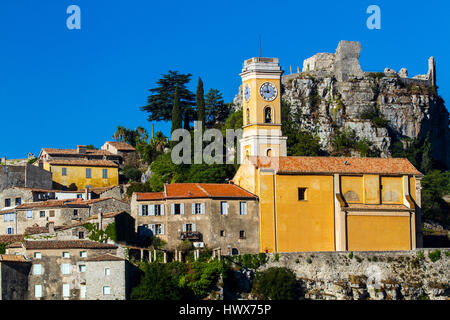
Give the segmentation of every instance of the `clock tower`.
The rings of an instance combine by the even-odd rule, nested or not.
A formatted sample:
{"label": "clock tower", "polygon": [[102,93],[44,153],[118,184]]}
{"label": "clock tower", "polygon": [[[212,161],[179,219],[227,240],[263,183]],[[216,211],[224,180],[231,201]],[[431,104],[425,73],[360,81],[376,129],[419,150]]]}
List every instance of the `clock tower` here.
{"label": "clock tower", "polygon": [[281,125],[281,76],[283,72],[280,67],[278,62],[278,58],[271,58],[255,57],[245,61],[243,69],[240,75],[242,79],[243,95],[243,138],[240,140],[242,161],[246,156],[270,156],[275,157],[282,156],[286,156],[286,142],[287,138],[282,136]]}

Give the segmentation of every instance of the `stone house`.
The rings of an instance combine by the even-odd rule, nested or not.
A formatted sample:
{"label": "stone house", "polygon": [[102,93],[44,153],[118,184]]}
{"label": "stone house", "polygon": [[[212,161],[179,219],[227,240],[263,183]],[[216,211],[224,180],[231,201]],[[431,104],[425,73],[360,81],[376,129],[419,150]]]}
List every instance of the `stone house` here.
{"label": "stone house", "polygon": [[144,239],[149,236],[157,236],[167,242],[166,248],[173,251],[184,240],[189,240],[197,247],[220,248],[223,254],[254,253],[259,252],[258,211],[258,200],[255,195],[233,184],[178,183],[174,184],[165,184],[163,192],[145,193],[134,193],[131,202],[131,215],[135,219],[136,230],[140,239]]}
{"label": "stone house", "polygon": [[107,141],[102,145],[101,150],[104,150],[113,153],[113,154],[122,156],[124,158],[128,156],[128,155],[136,152],[135,148],[129,144],[125,142]]}
{"label": "stone house", "polygon": [[22,187],[39,188],[48,189],[52,188],[52,173],[41,166],[37,166],[26,163],[27,164],[13,165],[0,165],[0,191],[12,187]]}
{"label": "stone house", "polygon": [[[123,258],[123,251],[119,249],[117,245],[97,242],[87,240],[63,241],[48,240],[46,241],[25,241],[20,245],[14,245],[8,246],[7,253],[11,255],[23,256],[31,260],[32,266],[28,276],[27,293],[25,299],[32,300],[54,300],[109,299],[126,299],[129,288],[127,281],[130,277],[126,273],[130,268],[125,267],[126,262]],[[93,263],[98,260],[104,263]]]}
{"label": "stone house", "polygon": [[23,256],[21,255],[16,255],[0,254],[0,300],[24,300],[27,294],[28,280],[28,276],[31,266],[31,261]]}

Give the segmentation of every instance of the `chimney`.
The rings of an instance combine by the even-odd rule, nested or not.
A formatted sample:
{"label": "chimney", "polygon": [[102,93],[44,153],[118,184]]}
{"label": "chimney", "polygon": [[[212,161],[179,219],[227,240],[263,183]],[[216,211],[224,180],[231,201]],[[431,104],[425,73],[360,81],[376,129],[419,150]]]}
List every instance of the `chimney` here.
{"label": "chimney", "polygon": [[77,145],[77,153],[80,154],[85,154],[86,152],[86,146],[84,145]]}
{"label": "chimney", "polygon": [[102,208],[99,208],[98,219],[98,229],[101,230],[102,230],[102,221],[103,219]]}
{"label": "chimney", "polygon": [[84,200],[89,200],[89,189],[87,188],[85,188]]}
{"label": "chimney", "polygon": [[49,222],[48,225],[48,232],[49,234],[53,234],[55,233],[54,226],[54,222]]}

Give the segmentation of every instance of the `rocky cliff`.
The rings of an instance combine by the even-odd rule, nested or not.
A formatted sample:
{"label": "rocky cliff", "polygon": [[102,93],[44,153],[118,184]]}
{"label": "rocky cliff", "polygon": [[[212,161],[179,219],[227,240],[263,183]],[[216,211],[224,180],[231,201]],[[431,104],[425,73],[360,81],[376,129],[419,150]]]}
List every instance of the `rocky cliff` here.
{"label": "rocky cliff", "polygon": [[[429,69],[427,73],[410,78],[406,69],[402,68],[399,73],[387,67],[383,72],[363,72],[358,61],[361,48],[359,42],[341,41],[335,53],[319,53],[304,61],[303,72],[282,76],[282,102],[290,110],[289,117],[298,129],[305,129],[319,136],[321,147],[329,154],[333,154],[331,140],[336,131],[352,130],[358,139],[368,141],[373,152],[383,157],[391,156],[394,143],[400,144],[405,148],[415,139],[422,141],[428,136],[432,147],[432,157],[442,167],[450,168],[450,143],[449,114],[442,99],[437,94],[435,62],[433,56],[429,60]],[[238,106],[242,105],[241,92],[235,98],[234,103]]]}

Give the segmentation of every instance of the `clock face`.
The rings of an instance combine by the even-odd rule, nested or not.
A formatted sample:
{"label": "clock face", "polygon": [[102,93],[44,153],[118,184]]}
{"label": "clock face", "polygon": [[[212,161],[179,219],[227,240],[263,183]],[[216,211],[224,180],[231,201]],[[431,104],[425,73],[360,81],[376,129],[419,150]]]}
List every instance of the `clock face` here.
{"label": "clock face", "polygon": [[273,101],[277,96],[277,89],[273,84],[269,82],[264,82],[260,87],[260,94],[263,99],[267,101]]}
{"label": "clock face", "polygon": [[250,88],[248,84],[245,86],[244,93],[244,97],[246,101],[248,101],[250,97]]}

